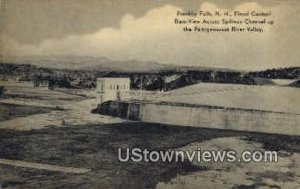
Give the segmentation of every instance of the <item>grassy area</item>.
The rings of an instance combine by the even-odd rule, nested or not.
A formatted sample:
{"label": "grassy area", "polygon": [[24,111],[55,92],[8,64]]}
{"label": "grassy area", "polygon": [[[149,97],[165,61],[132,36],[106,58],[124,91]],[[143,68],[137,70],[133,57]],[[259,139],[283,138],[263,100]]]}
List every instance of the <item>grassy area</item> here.
{"label": "grassy area", "polygon": [[2,158],[22,160],[31,162],[52,164],[56,165],[88,168],[92,168],[91,172],[81,175],[57,173],[38,170],[0,166],[0,183],[3,186],[21,188],[40,188],[46,186],[53,188],[136,188],[154,188],[158,182],[165,182],[178,175],[182,175],[193,172],[204,170],[204,168],[195,166],[188,162],[172,163],[165,163],[161,162],[155,163],[132,163],[134,162],[122,163],[118,162],[117,148],[121,147],[124,148],[128,147],[133,148],[135,147],[159,150],[173,149],[181,147],[194,142],[199,142],[220,137],[243,136],[248,140],[262,143],[265,149],[274,150],[283,150],[291,152],[300,152],[300,136],[295,137],[241,132],[183,127],[169,126],[157,124],[133,122],[134,123],[128,123],[104,125],[89,125],[73,127],[53,128],[25,131],[5,130],[1,130],[0,135],[0,157]]}
{"label": "grassy area", "polygon": [[35,114],[48,113],[54,110],[55,108],[42,107],[38,106],[17,105],[15,104],[1,103],[0,101],[0,121],[4,121],[12,119],[19,117],[24,117]]}
{"label": "grassy area", "polygon": [[48,90],[48,88],[44,87],[34,87],[32,83],[24,82],[3,82],[2,84],[7,90],[3,96],[3,100],[14,100],[28,102],[33,102],[46,104],[53,105],[61,105],[68,104],[81,101],[89,98],[87,96],[81,95],[52,90]]}

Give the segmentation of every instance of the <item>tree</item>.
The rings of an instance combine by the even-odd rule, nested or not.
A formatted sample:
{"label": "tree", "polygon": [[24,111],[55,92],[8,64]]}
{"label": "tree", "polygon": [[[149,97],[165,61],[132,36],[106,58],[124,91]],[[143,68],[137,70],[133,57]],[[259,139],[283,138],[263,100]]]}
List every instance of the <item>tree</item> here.
{"label": "tree", "polygon": [[4,86],[0,86],[0,96],[1,98],[4,94],[5,90]]}

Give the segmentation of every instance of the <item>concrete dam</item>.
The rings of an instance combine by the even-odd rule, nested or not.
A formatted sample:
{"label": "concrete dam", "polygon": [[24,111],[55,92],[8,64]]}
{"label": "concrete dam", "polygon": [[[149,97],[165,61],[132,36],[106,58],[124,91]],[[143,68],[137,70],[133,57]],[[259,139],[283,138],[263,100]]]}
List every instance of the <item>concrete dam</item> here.
{"label": "concrete dam", "polygon": [[300,103],[299,99],[300,95],[300,89],[291,87],[279,86],[260,86],[232,84],[206,83],[199,83],[170,91],[160,92],[138,91],[124,91],[119,94],[120,98],[108,98],[103,101],[104,97],[98,100],[102,102],[95,111],[102,114],[120,117],[126,119],[147,122],[184,126],[233,130],[293,135],[300,135]]}
{"label": "concrete dam", "polygon": [[292,113],[269,111],[251,109],[233,108],[218,106],[190,104],[185,103],[163,102],[125,101],[108,101],[99,105],[93,112],[96,113],[120,117],[126,119],[137,121],[158,123],[182,126],[188,126],[206,128],[221,129],[256,132],[291,135],[300,135],[300,129],[299,125],[300,121],[300,114]]}

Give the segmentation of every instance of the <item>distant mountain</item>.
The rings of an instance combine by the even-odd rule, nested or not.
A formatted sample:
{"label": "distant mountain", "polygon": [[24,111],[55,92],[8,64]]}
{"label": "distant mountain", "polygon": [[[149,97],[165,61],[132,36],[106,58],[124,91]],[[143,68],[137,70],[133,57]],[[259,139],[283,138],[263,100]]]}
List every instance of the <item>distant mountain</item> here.
{"label": "distant mountain", "polygon": [[135,61],[137,60],[125,61],[117,61],[111,60],[105,57],[78,56],[25,56],[23,57],[8,57],[2,60],[3,63],[27,64],[35,65],[39,67],[44,67],[60,69],[83,70],[111,71],[127,71],[131,72],[140,71],[152,71],[166,69],[173,68],[173,66],[166,65],[153,62]]}
{"label": "distant mountain", "polygon": [[[223,69],[195,66],[184,66],[168,64],[161,64],[156,62],[132,60],[120,61],[111,60],[105,57],[61,56],[39,56],[37,57],[23,57],[19,58],[13,57],[0,59],[0,77],[5,80],[7,76],[18,76],[21,81],[50,81],[56,83],[58,87],[91,87],[96,77],[130,77],[132,88],[137,89],[142,88],[148,90],[155,90],[160,89],[171,90],[177,88],[186,86],[200,82],[225,83],[255,85],[273,85],[271,79],[300,79],[300,67],[283,68],[254,72],[248,72],[239,70]],[[299,87],[299,80],[290,86]]]}
{"label": "distant mountain", "polygon": [[104,71],[131,72],[144,72],[167,71],[176,71],[199,70],[213,70],[232,71],[229,69],[220,69],[198,66],[184,66],[168,64],[163,64],[155,62],[149,61],[128,60],[124,61],[119,61],[111,60],[105,57],[79,56],[24,56],[22,57],[9,57],[1,58],[1,63],[26,64],[37,65],[35,66],[41,67],[61,69],[79,70],[83,70]]}

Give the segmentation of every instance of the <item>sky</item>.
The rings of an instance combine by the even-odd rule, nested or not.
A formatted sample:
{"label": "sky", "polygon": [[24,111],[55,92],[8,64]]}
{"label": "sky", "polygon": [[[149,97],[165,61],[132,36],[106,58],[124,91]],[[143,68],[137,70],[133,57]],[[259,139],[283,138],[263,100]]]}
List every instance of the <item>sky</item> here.
{"label": "sky", "polygon": [[[128,60],[155,61],[161,63],[194,66],[201,66],[256,70],[270,68],[294,66],[300,66],[300,52],[299,48],[300,40],[300,2],[296,0],[287,0],[283,1],[271,0],[254,1],[244,0],[229,0],[225,1],[215,0],[206,1],[200,0],[125,0],[119,1],[113,0],[5,0],[1,0],[0,23],[0,53],[1,57],[15,56],[19,57],[28,56],[43,56],[64,55],[106,57],[115,60]],[[274,20],[274,25],[265,27],[264,33],[218,33],[210,34],[193,32],[189,33],[182,31],[182,26],[174,24],[177,11],[187,11],[190,10],[221,10],[240,11],[244,10],[271,11],[270,19]]]}

